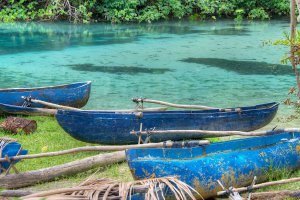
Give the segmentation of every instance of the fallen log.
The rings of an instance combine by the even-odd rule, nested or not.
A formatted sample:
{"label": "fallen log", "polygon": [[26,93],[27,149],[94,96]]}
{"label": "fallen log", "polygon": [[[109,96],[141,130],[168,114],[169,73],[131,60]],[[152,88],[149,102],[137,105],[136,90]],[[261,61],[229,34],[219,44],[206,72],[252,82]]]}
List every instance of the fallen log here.
{"label": "fallen log", "polygon": [[300,190],[281,190],[283,191],[278,191],[262,192],[252,193],[251,200],[264,200],[268,199],[277,200],[282,200],[288,198],[296,199],[300,199]]}
{"label": "fallen log", "polygon": [[221,109],[219,108],[206,106],[200,105],[189,105],[181,104],[177,104],[161,101],[149,99],[139,98],[133,98],[132,101],[136,103],[150,103],[163,105],[171,107],[187,109],[199,109],[206,110],[217,109]]}
{"label": "fallen log", "polygon": [[150,135],[169,134],[199,134],[203,135],[204,134],[213,137],[220,137],[237,135],[238,136],[265,136],[279,134],[286,132],[300,132],[300,128],[287,128],[285,129],[279,129],[271,131],[264,131],[252,132],[232,131],[219,131],[199,130],[156,130],[136,131],[131,131],[130,133],[134,135]]}
{"label": "fallen log", "polygon": [[4,190],[0,192],[0,196],[5,197],[20,197],[30,195],[32,194],[32,192],[23,190]]}
{"label": "fallen log", "polygon": [[[211,143],[207,140],[201,140],[199,141],[179,142],[172,142],[170,141],[158,143],[153,143],[141,144],[131,145],[111,146],[89,146],[70,149],[54,152],[41,153],[39,154],[24,155],[9,157],[10,161],[24,159],[29,159],[47,157],[59,156],[61,155],[77,153],[81,152],[94,151],[120,151],[128,149],[137,148],[169,148],[173,146],[180,147],[178,146],[184,147],[186,143],[188,145],[198,146],[207,145]],[[7,159],[7,158],[0,158],[0,163],[8,160]]]}
{"label": "fallen log", "polygon": [[42,169],[16,174],[2,175],[0,177],[0,188],[10,189],[14,189],[33,185],[37,183],[45,182],[50,181],[62,176],[65,176],[85,171],[97,166],[97,167],[102,166],[109,165],[115,163],[121,162],[125,160],[125,151],[116,151],[118,152],[108,153],[102,154],[78,160],[64,164]]}

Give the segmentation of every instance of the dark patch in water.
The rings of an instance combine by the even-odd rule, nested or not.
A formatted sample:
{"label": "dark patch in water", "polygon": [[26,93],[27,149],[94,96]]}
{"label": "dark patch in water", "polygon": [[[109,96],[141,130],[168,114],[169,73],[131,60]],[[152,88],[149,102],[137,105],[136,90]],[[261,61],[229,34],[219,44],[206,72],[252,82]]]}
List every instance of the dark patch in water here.
{"label": "dark patch in water", "polygon": [[293,75],[293,72],[290,66],[286,65],[277,64],[273,64],[265,62],[236,60],[232,60],[216,58],[188,58],[181,60],[181,61],[189,63],[194,63],[201,64],[209,66],[216,67],[229,71],[231,71],[244,75]]}
{"label": "dark patch in water", "polygon": [[114,74],[130,74],[132,75],[141,73],[156,74],[164,74],[162,73],[173,71],[173,70],[166,68],[145,68],[130,66],[100,66],[88,63],[84,64],[78,64],[66,65],[69,66],[74,70],[78,71],[93,72],[111,73]]}
{"label": "dark patch in water", "polygon": [[239,36],[246,35],[250,35],[251,30],[250,32],[248,29],[244,28],[239,29],[235,28],[222,28],[224,29],[219,29],[211,30],[207,31],[208,34],[215,35],[235,35]]}

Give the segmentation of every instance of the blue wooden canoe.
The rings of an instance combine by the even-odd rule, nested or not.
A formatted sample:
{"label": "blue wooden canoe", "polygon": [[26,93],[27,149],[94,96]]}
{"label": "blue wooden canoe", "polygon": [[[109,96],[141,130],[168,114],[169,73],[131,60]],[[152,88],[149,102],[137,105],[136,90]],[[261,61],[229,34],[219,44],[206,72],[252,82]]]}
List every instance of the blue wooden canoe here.
{"label": "blue wooden canoe", "polygon": [[[21,146],[19,143],[15,142],[11,142],[7,143],[6,141],[0,139],[0,146],[1,158],[4,158],[6,156],[10,157],[15,156],[18,152],[20,150]],[[6,161],[4,162],[0,162],[0,173],[9,168],[10,164]],[[26,155],[28,152],[29,151],[25,150],[22,149],[19,154],[20,155]],[[16,160],[12,162],[15,164],[20,160]]]}
{"label": "blue wooden canoe", "polygon": [[[18,106],[22,106],[24,104],[24,100],[21,98],[22,96],[29,97],[40,100],[62,105],[79,108],[83,107],[87,102],[89,98],[90,94],[91,86],[91,82],[90,81],[86,82],[81,82],[75,83],[56,86],[43,87],[33,88],[16,88],[0,89],[0,103]],[[32,103],[32,107],[42,108],[46,106]]]}
{"label": "blue wooden canoe", "polygon": [[[275,116],[278,109],[278,104],[276,102],[254,106],[228,109],[223,109],[188,111],[157,111],[140,113],[138,112],[114,112],[92,111],[77,111],[57,110],[56,119],[62,128],[73,137],[79,140],[87,142],[105,144],[120,144],[137,143],[137,137],[129,133],[132,131],[139,131],[141,123],[143,130],[193,130],[197,129],[206,130],[213,130],[226,131],[230,130],[243,131],[250,131],[258,129],[268,124]],[[167,135],[153,135],[150,140],[154,142],[169,140],[194,139],[204,137],[204,135],[194,134],[169,134]]]}
{"label": "blue wooden canoe", "polygon": [[283,170],[295,170],[300,168],[300,133],[284,133],[276,135],[234,140],[230,141],[213,143],[209,145],[190,148],[150,149],[133,149],[125,151],[129,167],[135,179],[139,179],[169,176],[178,176],[180,180],[188,184],[194,188],[205,198],[211,197],[215,196],[217,192],[222,190],[218,184],[217,180],[221,181],[226,188],[233,186],[236,188],[250,185],[255,175],[258,177],[257,183],[268,180],[268,173],[272,173]]}

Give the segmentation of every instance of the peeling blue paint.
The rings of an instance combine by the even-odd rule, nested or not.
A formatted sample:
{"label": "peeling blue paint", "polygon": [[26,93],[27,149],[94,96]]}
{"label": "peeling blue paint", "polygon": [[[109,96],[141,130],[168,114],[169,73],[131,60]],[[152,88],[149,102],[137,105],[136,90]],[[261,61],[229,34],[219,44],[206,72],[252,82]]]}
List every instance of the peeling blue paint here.
{"label": "peeling blue paint", "polygon": [[280,170],[284,169],[293,170],[300,168],[300,133],[284,133],[282,134],[242,139],[223,142],[219,142],[204,146],[189,148],[151,149],[132,149],[126,151],[127,160],[132,173],[135,179],[157,178],[167,176],[178,176],[180,180],[190,185],[198,191],[202,196],[206,198],[215,196],[217,192],[222,190],[217,183],[217,179],[221,181],[226,188],[232,186],[236,187],[250,186],[254,176],[258,177],[257,183],[267,180],[267,172],[271,169],[276,169]]}

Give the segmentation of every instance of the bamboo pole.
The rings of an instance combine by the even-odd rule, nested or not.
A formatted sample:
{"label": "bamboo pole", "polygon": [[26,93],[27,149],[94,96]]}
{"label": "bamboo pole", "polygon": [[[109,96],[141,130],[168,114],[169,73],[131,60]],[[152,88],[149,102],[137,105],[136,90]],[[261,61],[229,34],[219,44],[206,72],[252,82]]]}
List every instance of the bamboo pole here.
{"label": "bamboo pole", "polygon": [[[253,190],[255,189],[259,189],[265,187],[276,185],[283,184],[291,183],[295,182],[299,182],[300,181],[300,177],[295,177],[297,178],[285,179],[277,181],[267,182],[259,184],[254,185],[252,188]],[[236,192],[244,192],[248,191],[249,188],[247,187],[243,187],[239,188],[235,188],[231,191]],[[217,192],[217,195],[219,196],[227,194],[227,191],[221,191]]]}
{"label": "bamboo pole", "polygon": [[79,111],[82,110],[77,108],[66,106],[60,105],[44,101],[30,98],[22,96],[23,99],[28,102],[33,103],[41,104],[47,106],[51,108],[61,109],[68,110],[75,110]]}
{"label": "bamboo pole", "polygon": [[[48,102],[40,100],[35,99],[31,99],[23,96],[22,98],[26,101],[39,104],[45,105],[45,106],[57,109],[70,110],[80,111],[84,111],[84,110],[72,107],[66,106],[61,105]],[[164,111],[168,109],[169,108],[163,107],[159,107],[155,108],[150,108],[136,109],[132,109],[114,110],[87,110],[90,111],[107,112],[141,112],[158,111]],[[47,111],[52,109],[48,109],[44,110],[41,110],[39,111],[44,112],[52,114],[56,114],[56,110],[55,112],[48,112],[50,111]]]}
{"label": "bamboo pole", "polygon": [[[128,149],[139,148],[161,148],[166,147],[164,148],[169,148],[176,144],[180,144],[183,142],[174,142],[168,141],[166,142],[156,143],[140,144],[132,145],[112,146],[92,146],[82,147],[64,150],[60,151],[43,153],[39,154],[23,155],[10,157],[9,159],[12,161],[14,160],[27,159],[39,158],[48,157],[58,156],[68,154],[91,151],[119,151]],[[202,141],[197,141],[197,145],[201,146],[210,144],[211,143],[207,140],[200,140]],[[6,158],[0,158],[0,162],[4,162],[7,161]]]}
{"label": "bamboo pole", "polygon": [[151,135],[170,134],[197,134],[210,136],[219,137],[236,135],[239,136],[263,136],[279,134],[286,132],[300,132],[300,128],[286,128],[284,129],[279,129],[272,131],[264,131],[252,132],[232,131],[220,131],[200,130],[163,130],[135,131],[131,131],[130,134],[137,135]]}
{"label": "bamboo pole", "polygon": [[200,105],[190,105],[180,104],[176,104],[162,101],[147,99],[139,98],[135,98],[131,100],[136,103],[150,103],[163,105],[171,107],[187,109],[198,109],[207,110],[216,109],[220,109],[220,108],[204,106]]}
{"label": "bamboo pole", "polygon": [[82,172],[91,169],[95,167],[106,166],[111,164],[120,162],[125,161],[125,151],[118,151],[111,153],[107,153],[85,158],[80,160],[78,160],[64,164],[42,169],[25,172],[17,174],[1,175],[0,178],[0,188],[10,189],[14,188],[14,189],[33,185],[39,183],[51,181],[57,178]]}

